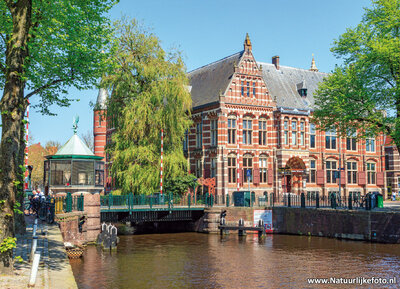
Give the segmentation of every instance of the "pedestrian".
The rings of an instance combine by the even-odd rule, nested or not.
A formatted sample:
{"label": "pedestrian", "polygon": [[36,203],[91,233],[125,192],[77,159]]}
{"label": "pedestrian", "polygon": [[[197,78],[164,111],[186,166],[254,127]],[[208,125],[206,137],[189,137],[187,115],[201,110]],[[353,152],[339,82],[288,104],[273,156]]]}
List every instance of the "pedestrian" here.
{"label": "pedestrian", "polygon": [[393,191],[392,194],[392,201],[396,201],[396,191]]}

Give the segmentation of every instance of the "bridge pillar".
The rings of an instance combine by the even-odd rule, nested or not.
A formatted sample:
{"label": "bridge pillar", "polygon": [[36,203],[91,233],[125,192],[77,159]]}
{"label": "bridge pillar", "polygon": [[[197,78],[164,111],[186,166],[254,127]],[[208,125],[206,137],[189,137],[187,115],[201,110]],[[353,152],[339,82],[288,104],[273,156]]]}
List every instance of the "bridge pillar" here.
{"label": "bridge pillar", "polygon": [[87,216],[87,221],[86,219],[87,224],[86,229],[87,227],[86,238],[87,242],[91,242],[96,241],[97,237],[101,230],[100,215],[100,194],[98,193],[93,194],[91,193],[84,193],[84,211],[86,212]]}

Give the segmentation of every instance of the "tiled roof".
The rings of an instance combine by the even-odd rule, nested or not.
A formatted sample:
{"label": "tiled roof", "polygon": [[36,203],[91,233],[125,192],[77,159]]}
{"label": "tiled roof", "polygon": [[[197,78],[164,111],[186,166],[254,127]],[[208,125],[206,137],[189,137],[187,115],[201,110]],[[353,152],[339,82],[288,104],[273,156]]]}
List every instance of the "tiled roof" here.
{"label": "tiled roof", "polygon": [[[274,64],[257,62],[262,68],[262,76],[272,98],[277,100],[277,107],[303,109],[313,109],[314,103],[314,99],[313,95],[318,85],[328,73],[316,72],[304,69],[282,66],[277,70]],[[234,66],[238,64],[244,52],[240,52],[199,68],[188,73],[192,99],[192,107],[196,107],[215,102],[219,100],[219,94],[225,92],[234,72]],[[307,97],[301,97],[298,91],[301,88],[307,88]]]}
{"label": "tiled roof", "polygon": [[220,93],[224,93],[231,79],[234,72],[234,66],[238,64],[241,57],[244,51],[240,52],[194,70],[188,73],[191,88],[192,106],[195,107],[218,101]]}
{"label": "tiled roof", "polygon": [[[315,72],[303,69],[284,66],[280,66],[279,70],[276,69],[275,65],[271,64],[258,62],[258,64],[262,66],[262,75],[270,94],[273,99],[276,98],[278,108],[279,107],[305,109],[312,109],[314,105],[314,99],[313,95],[318,86],[318,83],[323,81],[323,78],[329,74],[319,72]],[[307,87],[307,97],[301,97],[297,89],[303,86],[302,83]]]}

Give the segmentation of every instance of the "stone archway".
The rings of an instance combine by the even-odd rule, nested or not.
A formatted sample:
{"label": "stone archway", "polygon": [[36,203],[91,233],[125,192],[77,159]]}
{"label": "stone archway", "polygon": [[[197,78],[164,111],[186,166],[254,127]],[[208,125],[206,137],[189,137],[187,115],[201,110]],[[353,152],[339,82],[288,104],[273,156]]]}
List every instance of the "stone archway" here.
{"label": "stone archway", "polygon": [[303,174],[305,173],[306,167],[306,166],[303,160],[299,157],[295,156],[296,157],[291,157],[287,162],[285,166],[289,168],[290,174],[285,175],[284,179],[286,190],[286,192],[290,192],[292,193],[299,194],[302,192],[303,188]]}

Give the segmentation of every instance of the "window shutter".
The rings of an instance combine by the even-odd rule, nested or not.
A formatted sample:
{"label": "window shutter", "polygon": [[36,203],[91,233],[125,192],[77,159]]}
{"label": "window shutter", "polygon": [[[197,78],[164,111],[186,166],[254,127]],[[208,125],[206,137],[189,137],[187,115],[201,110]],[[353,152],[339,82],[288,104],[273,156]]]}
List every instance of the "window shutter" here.
{"label": "window shutter", "polygon": [[358,173],[358,184],[361,185],[366,185],[366,173],[365,171],[361,171],[359,172]]}
{"label": "window shutter", "polygon": [[241,169],[237,169],[236,172],[237,170],[237,174],[239,174],[239,179],[237,175],[236,176],[236,181],[239,181],[239,184],[242,185],[243,183],[243,177],[242,173],[243,173]]}
{"label": "window shutter", "polygon": [[253,171],[253,182],[256,186],[257,185],[260,183],[260,170],[256,168]]}
{"label": "window shutter", "polygon": [[272,169],[268,169],[268,184],[273,184],[273,171]]}
{"label": "window shutter", "polygon": [[376,175],[376,185],[379,186],[383,186],[384,184],[384,172],[377,172]]}
{"label": "window shutter", "polygon": [[324,185],[324,178],[325,174],[324,170],[317,170],[316,175],[317,179],[316,180],[317,185]]}

